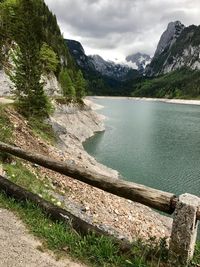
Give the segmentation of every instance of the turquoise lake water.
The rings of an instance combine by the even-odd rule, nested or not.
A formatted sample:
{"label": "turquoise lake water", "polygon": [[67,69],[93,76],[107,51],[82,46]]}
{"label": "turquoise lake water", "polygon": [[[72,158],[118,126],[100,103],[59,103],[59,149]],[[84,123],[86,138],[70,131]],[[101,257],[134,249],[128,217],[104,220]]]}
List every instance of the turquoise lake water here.
{"label": "turquoise lake water", "polygon": [[100,162],[116,170],[127,180],[143,184],[148,186],[177,194],[181,194],[187,192],[200,196],[200,106],[173,104],[149,101],[142,101],[130,99],[114,99],[105,98],[101,99],[94,99],[95,102],[105,107],[98,112],[108,117],[105,121],[106,128],[106,132],[98,133],[86,141],[84,145],[85,149]]}

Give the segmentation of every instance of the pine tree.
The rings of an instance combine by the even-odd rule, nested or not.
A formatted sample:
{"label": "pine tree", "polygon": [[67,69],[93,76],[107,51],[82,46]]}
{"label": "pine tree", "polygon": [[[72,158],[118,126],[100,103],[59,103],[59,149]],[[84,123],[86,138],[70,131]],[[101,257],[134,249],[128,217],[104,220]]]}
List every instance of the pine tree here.
{"label": "pine tree", "polygon": [[59,81],[63,90],[63,96],[69,98],[69,99],[73,99],[75,97],[76,93],[75,88],[71,79],[70,75],[69,75],[67,70],[65,69],[63,69],[60,73],[59,77]]}
{"label": "pine tree", "polygon": [[12,76],[12,80],[15,86],[15,93],[17,97],[18,102],[18,106],[20,110],[24,115],[29,116],[34,116],[43,117],[47,116],[49,104],[46,96],[43,89],[43,85],[40,80],[41,80],[42,68],[40,61],[41,37],[41,22],[40,18],[37,13],[33,0],[19,0],[19,5],[16,9],[16,25],[12,29],[13,36],[18,46],[17,53],[15,57],[15,64],[14,75]]}
{"label": "pine tree", "polygon": [[86,88],[86,82],[80,69],[77,74],[75,83],[76,95],[77,100],[81,100],[86,94],[85,90]]}

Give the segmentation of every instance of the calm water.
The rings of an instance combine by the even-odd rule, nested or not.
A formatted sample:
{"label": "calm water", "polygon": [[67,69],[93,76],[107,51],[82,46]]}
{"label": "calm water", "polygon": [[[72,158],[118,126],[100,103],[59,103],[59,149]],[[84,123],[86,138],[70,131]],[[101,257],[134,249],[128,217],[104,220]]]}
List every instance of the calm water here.
{"label": "calm water", "polygon": [[141,101],[124,99],[108,99],[95,99],[95,102],[105,107],[99,111],[107,117],[105,122],[106,126],[106,131],[98,134],[88,140],[84,145],[86,150],[100,162],[118,171],[127,180],[139,183],[159,189],[172,192],[176,194],[181,194],[187,192],[200,196],[200,106],[169,104],[165,103]]}

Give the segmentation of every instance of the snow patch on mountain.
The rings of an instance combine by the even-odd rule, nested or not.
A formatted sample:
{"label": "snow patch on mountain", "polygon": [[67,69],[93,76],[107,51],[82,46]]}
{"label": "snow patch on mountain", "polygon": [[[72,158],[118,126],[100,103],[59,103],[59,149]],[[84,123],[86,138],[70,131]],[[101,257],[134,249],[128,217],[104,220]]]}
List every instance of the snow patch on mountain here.
{"label": "snow patch on mountain", "polygon": [[133,54],[126,57],[126,61],[130,64],[132,64],[132,67],[136,69],[141,72],[143,72],[145,68],[151,61],[151,56],[147,54],[138,52],[138,53]]}
{"label": "snow patch on mountain", "polygon": [[131,69],[128,65],[124,64],[116,64],[115,62],[111,61],[107,61],[98,55],[90,55],[92,56],[88,56],[88,57],[90,61],[94,66],[95,70],[99,72],[103,75],[117,79],[122,80],[126,78],[126,76]]}

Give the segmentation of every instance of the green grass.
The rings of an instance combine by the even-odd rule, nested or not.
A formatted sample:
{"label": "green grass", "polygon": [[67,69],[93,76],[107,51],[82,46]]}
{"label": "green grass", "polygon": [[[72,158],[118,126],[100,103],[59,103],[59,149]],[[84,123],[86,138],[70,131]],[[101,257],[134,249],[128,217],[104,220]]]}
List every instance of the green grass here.
{"label": "green grass", "polygon": [[49,192],[52,188],[50,183],[47,179],[43,180],[41,178],[38,171],[36,170],[35,174],[29,170],[28,170],[26,166],[22,164],[19,160],[15,161],[14,161],[10,164],[3,164],[3,167],[9,179],[10,180],[16,184],[26,189],[31,192],[39,195],[43,198],[51,202],[52,198],[52,197]]}
{"label": "green grass", "polygon": [[[127,254],[122,254],[120,251],[118,246],[114,244],[111,238],[105,237],[97,237],[93,234],[91,234],[84,236],[79,235],[71,226],[63,223],[54,222],[37,207],[32,203],[17,202],[11,198],[7,198],[3,193],[0,193],[0,207],[8,209],[16,213],[27,226],[31,233],[40,238],[43,243],[44,248],[47,248],[55,252],[58,257],[64,256],[67,252],[72,258],[80,260],[91,266],[98,267],[109,267],[113,266],[126,267],[143,267],[166,266],[165,263],[167,259],[167,252],[164,240],[161,240],[159,245],[155,246],[155,240],[150,240],[148,244],[144,244],[141,240],[134,243],[131,251]],[[51,202],[56,203],[57,200],[51,196],[52,186],[46,177],[42,179],[39,174],[37,166],[33,174],[20,160],[10,162],[9,164],[4,162],[3,166],[10,180],[19,185]],[[0,135],[1,141],[10,142],[12,135],[12,125],[6,115],[6,106],[0,106],[0,122],[1,130]],[[38,134],[47,140],[52,142],[55,140],[53,133],[46,128],[42,122],[32,121],[32,128],[36,130]],[[200,263],[200,242],[196,246],[195,255],[193,261],[194,266]],[[43,133],[43,126],[45,130]]]}
{"label": "green grass", "polygon": [[0,140],[1,142],[5,142],[11,139],[12,135],[13,126],[12,125],[7,116],[6,111],[7,105],[0,105],[0,130],[1,128],[0,135]]}
{"label": "green grass", "polygon": [[[6,104],[0,104],[0,137],[0,141],[2,142],[9,143],[12,138],[13,126],[9,119],[8,118],[6,112],[6,108],[9,106]],[[2,160],[4,161],[11,157],[10,156],[4,152],[0,152],[0,160]]]}
{"label": "green grass", "polygon": [[32,130],[35,135],[40,137],[44,140],[50,142],[51,144],[55,144],[56,140],[56,137],[51,125],[46,122],[42,120],[39,120],[35,118],[29,118],[28,124]]}
{"label": "green grass", "polygon": [[[42,212],[40,208],[29,202],[16,202],[14,199],[6,197],[4,193],[0,193],[0,207],[5,208],[14,212],[27,226],[30,232],[42,241],[43,246],[38,249],[42,250],[49,249],[55,253],[58,259],[65,256],[67,253],[73,260],[78,260],[90,266],[97,267],[115,267],[113,266],[122,267],[146,267],[167,266],[166,263],[167,252],[165,248],[165,243],[162,244],[156,247],[152,246],[155,240],[150,240],[149,244],[145,245],[140,241],[134,242],[131,253],[123,254],[121,253],[117,245],[114,244],[111,238],[105,237],[97,237],[93,234],[82,236],[78,233],[69,225],[62,223],[52,221],[49,217]],[[200,251],[200,244],[197,244],[196,248],[195,257],[191,266],[195,266],[199,263]]]}
{"label": "green grass", "polygon": [[[10,198],[7,198],[4,194],[0,193],[0,206],[14,211],[22,220],[27,226],[31,233],[40,238],[43,243],[44,248],[47,248],[55,252],[58,257],[62,256],[67,252],[72,258],[80,260],[91,266],[98,267],[102,266],[103,267],[115,266],[124,267],[143,267],[166,266],[165,263],[167,260],[167,252],[165,240],[161,240],[159,245],[154,245],[156,240],[152,239],[147,243],[138,240],[133,244],[132,249],[129,254],[122,254],[119,249],[118,246],[113,243],[111,238],[105,237],[97,237],[93,234],[82,236],[77,233],[71,226],[66,224],[52,221],[38,207],[31,203],[27,202],[25,203],[21,202],[19,203]],[[4,167],[10,180],[32,192],[38,194],[45,199],[55,203],[56,199],[48,192],[52,190],[51,185],[48,180],[42,180],[37,173],[37,168],[34,175],[27,167],[17,160],[11,164],[4,164]],[[192,266],[196,266],[200,261],[200,242],[196,246],[195,254]]]}
{"label": "green grass", "polygon": [[88,263],[93,263],[93,266],[124,266],[125,260],[118,255],[119,251],[117,247],[115,247],[109,239],[103,237],[99,239],[92,235],[82,237],[67,225],[60,223],[56,223],[52,221],[46,216],[42,212],[39,208],[28,202],[26,203],[16,203],[13,199],[7,198],[2,194],[0,194],[0,206],[11,210],[16,212],[21,219],[26,223],[31,233],[42,239],[45,247],[52,250],[56,252],[61,256],[67,251],[73,258],[80,259]]}
{"label": "green grass", "polygon": [[194,256],[192,262],[193,265],[191,266],[197,266],[197,263],[200,267],[200,241],[199,241],[196,243]]}

